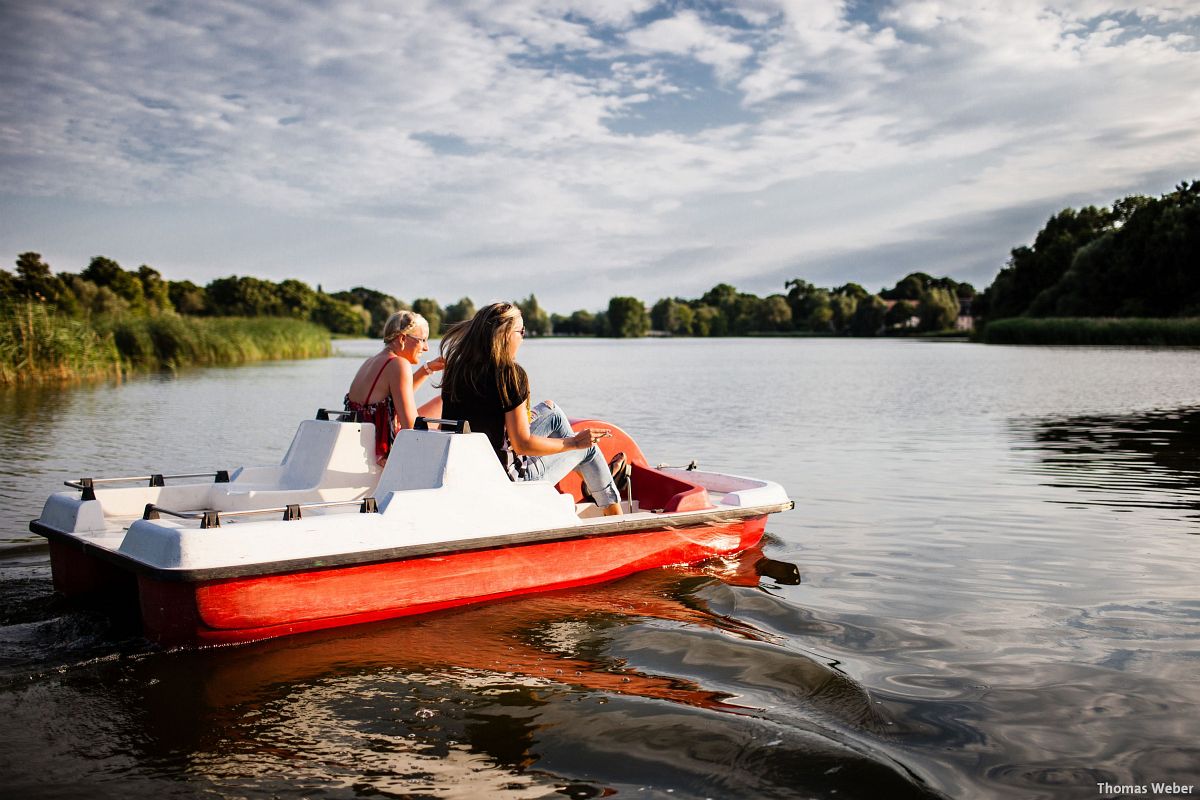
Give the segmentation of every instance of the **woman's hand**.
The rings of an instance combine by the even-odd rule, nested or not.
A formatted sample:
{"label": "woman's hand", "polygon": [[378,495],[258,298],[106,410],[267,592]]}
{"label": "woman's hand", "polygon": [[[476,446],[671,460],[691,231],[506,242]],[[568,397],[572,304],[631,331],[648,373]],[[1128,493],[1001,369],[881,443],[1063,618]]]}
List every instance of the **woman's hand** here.
{"label": "woman's hand", "polygon": [[585,449],[596,443],[599,439],[609,437],[613,434],[608,429],[594,428],[588,428],[578,432],[567,440],[571,443],[574,449]]}
{"label": "woman's hand", "polygon": [[434,372],[443,370],[445,366],[444,358],[440,356],[436,358],[426,362],[425,367],[427,371],[431,374]]}

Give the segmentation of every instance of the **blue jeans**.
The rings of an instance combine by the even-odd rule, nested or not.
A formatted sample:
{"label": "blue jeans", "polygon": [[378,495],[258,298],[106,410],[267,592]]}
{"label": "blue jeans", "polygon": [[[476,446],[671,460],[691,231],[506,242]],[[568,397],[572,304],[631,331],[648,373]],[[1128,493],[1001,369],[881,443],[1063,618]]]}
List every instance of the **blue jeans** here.
{"label": "blue jeans", "polygon": [[[526,461],[526,480],[548,481],[555,484],[573,470],[579,472],[597,505],[602,507],[619,502],[619,495],[615,487],[611,473],[601,451],[595,444],[584,450],[572,450],[545,456],[529,456]],[[541,402],[533,409],[536,416],[530,423],[531,434],[551,438],[568,438],[574,435],[567,416],[557,405],[552,408]]]}

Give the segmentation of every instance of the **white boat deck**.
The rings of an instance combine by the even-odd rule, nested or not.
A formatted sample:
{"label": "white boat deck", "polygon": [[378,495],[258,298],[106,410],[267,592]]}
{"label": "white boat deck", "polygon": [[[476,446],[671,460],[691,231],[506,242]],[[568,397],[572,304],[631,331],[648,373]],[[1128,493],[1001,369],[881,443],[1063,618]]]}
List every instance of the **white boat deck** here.
{"label": "white boat deck", "polygon": [[[650,512],[635,507],[619,517],[603,517],[593,504],[579,505],[546,482],[510,482],[483,434],[452,434],[433,431],[400,431],[385,470],[374,465],[374,430],[370,424],[304,420],[280,465],[243,468],[230,473],[229,481],[197,480],[160,486],[96,485],[94,500],[83,499],[77,491],[52,494],[37,524],[89,546],[159,570],[201,571],[239,568],[245,565],[345,559],[404,548],[461,543],[539,533],[566,536],[687,524],[698,512]],[[764,507],[774,510],[790,502],[778,484],[716,473],[663,469],[707,489],[716,514],[746,516],[738,510]],[[362,502],[373,497],[379,513],[361,513]],[[203,513],[216,511],[219,523],[202,526]],[[157,518],[143,519],[148,503],[157,508]],[[292,505],[291,519],[283,512]]]}

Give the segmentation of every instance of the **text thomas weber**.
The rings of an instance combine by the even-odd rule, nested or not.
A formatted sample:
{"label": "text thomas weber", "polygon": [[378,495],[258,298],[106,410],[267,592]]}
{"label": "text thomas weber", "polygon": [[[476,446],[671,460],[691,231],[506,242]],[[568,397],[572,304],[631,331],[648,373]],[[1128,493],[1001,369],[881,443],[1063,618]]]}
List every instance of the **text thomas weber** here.
{"label": "text thomas weber", "polygon": [[1172,782],[1152,782],[1148,784],[1113,784],[1105,782],[1097,782],[1098,792],[1103,795],[1112,797],[1130,795],[1160,796],[1165,795],[1191,795],[1195,793],[1195,786],[1188,784],[1179,784]]}

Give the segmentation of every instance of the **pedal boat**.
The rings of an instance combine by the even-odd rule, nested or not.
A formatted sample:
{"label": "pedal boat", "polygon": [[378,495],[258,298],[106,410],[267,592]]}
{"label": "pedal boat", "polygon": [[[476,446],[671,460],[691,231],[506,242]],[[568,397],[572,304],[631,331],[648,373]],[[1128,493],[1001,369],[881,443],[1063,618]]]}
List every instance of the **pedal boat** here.
{"label": "pedal boat", "polygon": [[30,529],[48,539],[55,590],[70,597],[136,597],[145,636],[165,646],[237,643],[438,610],[469,603],[608,581],[644,570],[733,554],[759,544],[768,515],[794,507],[778,483],[686,468],[651,467],[634,441],[620,429],[599,420],[577,420],[576,424],[608,427],[615,435],[601,441],[606,457],[625,451],[633,469],[621,516],[603,517],[594,504],[581,502],[579,478],[573,474],[559,484],[509,481],[486,438],[457,424],[431,430],[427,420],[399,433],[385,468],[375,466],[373,425],[328,417],[342,413],[320,411],[315,420],[303,420],[281,464],[199,474],[129,478],[85,478],[67,483],[73,490],[52,494]]}

